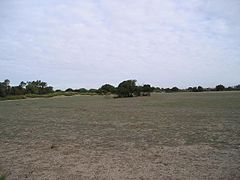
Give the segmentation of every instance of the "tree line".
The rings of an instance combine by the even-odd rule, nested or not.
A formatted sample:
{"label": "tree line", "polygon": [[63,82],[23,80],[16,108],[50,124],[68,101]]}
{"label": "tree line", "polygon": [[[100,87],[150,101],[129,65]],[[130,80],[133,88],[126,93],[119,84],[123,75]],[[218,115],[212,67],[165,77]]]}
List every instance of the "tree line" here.
{"label": "tree line", "polygon": [[17,95],[33,94],[37,94],[42,95],[40,94],[45,94],[54,93],[53,88],[52,86],[48,86],[47,83],[40,80],[34,81],[30,81],[26,82],[22,81],[18,86],[11,86],[10,84],[10,80],[7,79],[2,82],[0,82],[0,97],[4,97],[12,95],[12,96]]}
{"label": "tree line", "polygon": [[103,84],[100,88],[96,89],[87,89],[83,88],[77,89],[68,88],[64,91],[59,89],[54,91],[52,86],[48,86],[47,82],[41,81],[41,80],[22,82],[17,86],[10,86],[10,80],[7,79],[0,83],[0,97],[13,96],[31,94],[41,95],[54,93],[58,95],[57,93],[64,93],[69,94],[69,93],[92,94],[98,94],[102,95],[111,94],[115,94],[119,97],[126,97],[145,96],[149,96],[153,92],[164,92],[168,93],[175,92],[192,92],[215,91],[233,91],[240,90],[240,84],[232,87],[226,87],[222,85],[218,85],[214,88],[204,88],[201,86],[194,87],[190,87],[186,89],[181,89],[177,87],[167,88],[163,88],[151,86],[150,84],[138,85],[136,80],[126,80],[122,82],[116,87],[110,84]]}
{"label": "tree line", "polygon": [[[154,91],[155,88],[148,84],[145,84],[141,86],[137,86],[136,83],[138,81],[134,80],[127,80],[122,82],[116,87],[110,84],[105,84],[100,87],[101,88],[95,89],[89,89],[89,90],[84,88],[76,89],[69,88],[65,90],[65,92],[69,92],[86,93],[93,93],[102,95],[111,94],[115,94],[119,96],[117,97],[124,97],[143,96],[150,96],[150,93]],[[57,92],[61,92],[61,90],[56,90]]]}

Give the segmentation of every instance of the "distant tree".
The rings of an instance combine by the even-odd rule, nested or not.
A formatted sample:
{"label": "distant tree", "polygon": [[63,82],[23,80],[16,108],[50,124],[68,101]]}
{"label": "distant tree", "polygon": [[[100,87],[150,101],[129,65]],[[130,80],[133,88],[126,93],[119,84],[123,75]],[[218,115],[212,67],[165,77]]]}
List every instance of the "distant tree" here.
{"label": "distant tree", "polygon": [[47,83],[45,82],[41,82],[40,80],[39,84],[42,89],[46,88],[47,87]]}
{"label": "distant tree", "polygon": [[170,88],[166,88],[162,90],[165,91],[167,93],[168,93],[172,92]]}
{"label": "distant tree", "polygon": [[0,97],[3,97],[7,96],[6,88],[4,84],[5,83],[0,82]]}
{"label": "distant tree", "polygon": [[228,87],[224,90],[231,91],[235,90],[234,87],[228,86],[230,87]]}
{"label": "distant tree", "polygon": [[19,86],[14,86],[12,87],[11,88],[11,93],[9,94],[14,95],[24,95],[25,93],[25,89]]}
{"label": "distant tree", "polygon": [[2,97],[10,95],[23,95],[27,93],[36,94],[45,94],[53,92],[53,87],[49,86],[47,86],[47,83],[40,80],[34,81],[30,81],[26,83],[23,81],[17,86],[10,86],[10,81],[7,79],[2,82],[0,82],[0,96]]}
{"label": "distant tree", "polygon": [[20,86],[18,87],[25,88],[26,84],[24,81],[20,81],[22,82],[18,85]]}
{"label": "distant tree", "polygon": [[199,92],[203,92],[204,90],[202,86],[198,86],[197,91]]}
{"label": "distant tree", "polygon": [[193,92],[193,88],[192,87],[188,87],[188,89],[186,89],[190,92]]}
{"label": "distant tree", "polygon": [[100,87],[102,88],[99,88],[98,92],[102,94],[107,94],[108,93],[115,94],[116,93],[116,89],[113,85],[107,84],[104,85]]}
{"label": "distant tree", "polygon": [[198,91],[197,87],[193,87],[192,90],[192,92],[198,92]]}
{"label": "distant tree", "polygon": [[39,90],[35,83],[33,82],[34,83],[30,82],[27,82],[26,89],[26,93],[31,94],[39,94]]}
{"label": "distant tree", "polygon": [[122,82],[118,85],[117,92],[117,93],[119,97],[133,97],[137,90],[136,81],[137,80],[127,80]]}
{"label": "distant tree", "polygon": [[10,80],[6,79],[7,80],[4,80],[3,84],[5,84],[3,85],[7,87],[10,86]]}
{"label": "distant tree", "polygon": [[134,96],[139,96],[143,95],[143,86],[136,86],[136,88],[134,92]]}
{"label": "distant tree", "polygon": [[209,87],[207,88],[205,88],[204,91],[212,91],[215,90]]}
{"label": "distant tree", "polygon": [[142,91],[142,95],[145,96],[150,96],[150,93],[153,92],[153,88],[148,84],[146,84],[142,86],[140,91]]}
{"label": "distant tree", "polygon": [[233,89],[240,90],[240,85],[237,85],[233,87],[235,88]]}
{"label": "distant tree", "polygon": [[5,79],[3,83],[6,89],[6,94],[9,95],[10,95],[11,88],[10,84],[10,80],[6,79],[6,81]]}
{"label": "distant tree", "polygon": [[54,91],[56,92],[62,92],[62,90],[58,89],[56,90]]}
{"label": "distant tree", "polygon": [[73,92],[75,91],[71,88],[69,88],[64,91],[66,92]]}
{"label": "distant tree", "polygon": [[6,97],[4,96],[10,95],[11,91],[10,81],[7,79],[5,80],[3,81],[5,82],[0,82],[0,96],[2,97]]}
{"label": "distant tree", "polygon": [[84,88],[82,88],[78,89],[78,92],[81,93],[87,93],[88,91],[88,90]]}
{"label": "distant tree", "polygon": [[14,92],[20,95],[24,95],[26,92],[26,88],[25,90],[26,84],[24,81],[20,81],[22,82],[17,86],[17,92]]}
{"label": "distant tree", "polygon": [[173,92],[178,92],[179,90],[179,88],[178,87],[174,87],[170,90]]}
{"label": "distant tree", "polygon": [[47,83],[45,82],[39,81],[41,82],[37,82],[40,84],[37,85],[39,93],[40,94],[44,94],[51,93],[52,92],[52,88],[51,87],[47,87]]}
{"label": "distant tree", "polygon": [[217,85],[215,89],[217,90],[215,91],[224,91],[225,89],[226,88],[222,85]]}
{"label": "distant tree", "polygon": [[27,93],[34,94],[40,94],[40,80],[36,80],[38,81],[31,81],[33,82],[29,81],[27,82],[26,89]]}
{"label": "distant tree", "polygon": [[162,91],[160,87],[153,87],[153,92],[161,92]]}
{"label": "distant tree", "polygon": [[96,89],[89,89],[89,93],[97,93],[98,90]]}
{"label": "distant tree", "polygon": [[[26,87],[26,93],[35,94],[45,94],[52,93],[53,91],[53,87],[47,85],[47,83],[40,80],[36,80],[38,81],[28,81]],[[24,84],[24,83],[23,81],[22,85],[20,83],[20,87],[21,86],[25,85]]]}
{"label": "distant tree", "polygon": [[53,87],[51,86],[46,86],[48,87],[45,87],[43,92],[45,93],[43,94],[53,93],[54,91],[53,92]]}
{"label": "distant tree", "polygon": [[144,86],[143,84],[142,91],[145,92],[152,92],[153,90],[154,89],[150,86],[152,85],[146,84]]}

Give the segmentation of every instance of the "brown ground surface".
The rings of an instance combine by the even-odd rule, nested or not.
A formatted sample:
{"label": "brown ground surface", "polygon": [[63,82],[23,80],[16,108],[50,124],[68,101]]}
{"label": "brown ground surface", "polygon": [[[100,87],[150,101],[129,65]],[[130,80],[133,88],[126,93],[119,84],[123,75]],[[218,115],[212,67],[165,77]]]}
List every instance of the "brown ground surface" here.
{"label": "brown ground surface", "polygon": [[35,99],[0,102],[0,174],[5,175],[7,179],[109,179],[232,179],[240,179],[240,93],[222,92],[224,93],[187,93],[165,94],[154,94],[150,97],[145,97],[122,99],[113,99],[109,97],[97,96],[81,96],[44,99]]}

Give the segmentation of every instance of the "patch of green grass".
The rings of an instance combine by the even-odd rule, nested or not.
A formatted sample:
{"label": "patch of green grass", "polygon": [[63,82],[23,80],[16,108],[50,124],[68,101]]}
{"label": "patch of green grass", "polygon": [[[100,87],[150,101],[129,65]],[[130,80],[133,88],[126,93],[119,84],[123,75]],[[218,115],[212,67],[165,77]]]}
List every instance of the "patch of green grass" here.
{"label": "patch of green grass", "polygon": [[82,95],[98,95],[95,93],[86,93],[70,92],[54,92],[56,93],[44,94],[32,94],[20,95],[12,96],[0,97],[0,101],[7,100],[16,100],[30,98],[49,98],[57,96],[67,96]]}
{"label": "patch of green grass", "polygon": [[17,96],[12,96],[2,97],[1,96],[0,101],[3,100],[15,100],[22,99],[26,99],[26,96],[24,95],[19,95]]}
{"label": "patch of green grass", "polygon": [[80,94],[76,92],[65,92],[59,95],[61,95],[68,96],[72,96]]}
{"label": "patch of green grass", "polygon": [[0,176],[0,180],[5,180],[6,179],[5,176],[1,175]]}
{"label": "patch of green grass", "polygon": [[56,96],[55,94],[45,94],[41,95],[35,94],[26,94],[26,97],[29,98],[48,98]]}

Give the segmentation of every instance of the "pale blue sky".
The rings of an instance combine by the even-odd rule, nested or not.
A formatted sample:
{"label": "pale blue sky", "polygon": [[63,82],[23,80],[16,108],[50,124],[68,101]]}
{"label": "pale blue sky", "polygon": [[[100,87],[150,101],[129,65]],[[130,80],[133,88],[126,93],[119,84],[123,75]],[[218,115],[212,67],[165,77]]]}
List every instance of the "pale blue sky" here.
{"label": "pale blue sky", "polygon": [[240,84],[240,0],[234,0],[40,0],[0,0],[0,80],[9,79],[15,84],[24,81],[40,79],[45,81],[57,88],[74,87],[72,88],[89,87],[96,88],[105,83],[110,83],[116,85],[123,80],[130,79],[137,79],[139,84],[148,83],[156,86],[165,87],[179,86],[184,87],[201,85],[205,87],[212,87],[220,83],[226,86]]}

